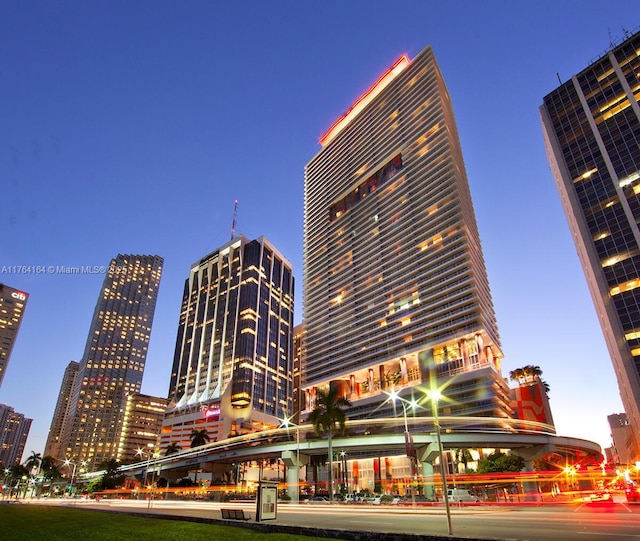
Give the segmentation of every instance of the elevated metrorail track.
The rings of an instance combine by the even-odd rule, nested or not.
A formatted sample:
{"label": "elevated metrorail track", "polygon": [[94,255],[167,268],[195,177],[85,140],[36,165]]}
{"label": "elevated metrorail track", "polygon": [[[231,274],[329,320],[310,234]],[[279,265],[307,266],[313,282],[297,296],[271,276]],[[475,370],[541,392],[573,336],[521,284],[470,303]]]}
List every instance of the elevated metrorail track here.
{"label": "elevated metrorail track", "polygon": [[[207,463],[233,463],[272,458],[280,458],[285,451],[309,456],[327,454],[327,436],[317,436],[310,423],[254,433],[250,433],[210,443],[170,455],[121,466],[119,471],[131,475],[139,475],[146,470],[157,472],[162,471],[200,468]],[[539,423],[517,420],[480,417],[440,417],[439,419],[442,430],[442,442],[444,450],[458,448],[485,448],[510,449],[513,453],[533,459],[554,452],[571,456],[591,457],[597,462],[601,461],[601,447],[592,441],[575,438],[558,436],[553,433],[553,427]],[[361,457],[405,454],[404,420],[395,418],[388,418],[347,421],[344,435],[333,434],[333,449],[349,449],[351,456],[357,455]],[[435,437],[435,426],[433,417],[417,417],[406,419],[420,461],[431,461],[434,455]],[[80,475],[79,480],[89,480],[100,475],[104,472],[88,472]]]}

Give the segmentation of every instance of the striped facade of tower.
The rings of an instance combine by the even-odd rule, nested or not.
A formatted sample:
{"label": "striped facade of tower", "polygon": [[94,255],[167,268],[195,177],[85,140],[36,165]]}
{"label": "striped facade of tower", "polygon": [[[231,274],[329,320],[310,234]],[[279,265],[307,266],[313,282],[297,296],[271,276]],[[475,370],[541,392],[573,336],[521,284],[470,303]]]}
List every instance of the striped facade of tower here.
{"label": "striped facade of tower", "polygon": [[305,170],[304,239],[305,411],[314,409],[317,390],[335,387],[355,405],[348,411],[351,419],[395,414],[387,394],[394,389],[407,399],[423,394],[425,386],[445,386],[450,402],[442,405],[443,414],[503,417],[512,417],[508,388],[500,372],[501,348],[485,264],[451,102],[431,47],[425,49],[412,60],[402,56],[321,138],[322,149],[308,163]]}

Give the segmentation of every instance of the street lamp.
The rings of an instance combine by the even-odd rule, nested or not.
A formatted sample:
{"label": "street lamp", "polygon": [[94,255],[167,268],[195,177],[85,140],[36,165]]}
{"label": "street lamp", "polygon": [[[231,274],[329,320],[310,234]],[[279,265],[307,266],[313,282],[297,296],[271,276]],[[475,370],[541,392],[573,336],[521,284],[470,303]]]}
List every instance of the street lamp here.
{"label": "street lamp", "polygon": [[347,452],[343,450],[340,452],[339,456],[341,460],[342,479],[343,493],[349,493],[349,481],[347,465]]}
{"label": "street lamp", "polygon": [[157,451],[152,452],[148,450],[147,454],[142,448],[138,448],[135,454],[143,458],[146,456],[147,460],[146,462],[144,482],[147,485],[147,489],[149,493],[148,498],[148,510],[151,506],[152,494],[152,483],[148,483],[150,463],[152,458],[156,458],[159,456]]}
{"label": "street lamp", "polygon": [[418,404],[415,400],[408,402],[400,397],[398,393],[394,390],[389,393],[389,397],[392,401],[395,407],[396,402],[400,403],[402,407],[404,420],[405,450],[410,462],[411,486],[411,498],[413,508],[416,504],[415,499],[415,490],[414,486],[415,480],[415,462],[416,454],[413,442],[413,438],[408,429],[407,410],[405,405],[405,401],[410,405],[412,409],[416,408]]}
{"label": "street lamp", "polygon": [[[66,458],[63,462],[69,469],[72,465],[73,467],[71,475],[69,490],[69,494],[71,495],[71,493],[74,487],[74,483],[76,471],[78,464],[76,463],[71,462],[70,458]],[[87,465],[87,461],[82,461],[80,466],[84,467]]]}
{"label": "street lamp", "polygon": [[[299,431],[300,427],[296,424],[292,422],[290,417],[286,417],[286,418],[282,420],[280,427],[288,429],[291,427],[295,428],[296,432],[296,460],[297,480],[297,484],[293,493],[295,497],[294,502],[297,503],[299,502],[299,495],[300,473],[300,446]],[[289,492],[289,496],[292,496],[291,492]]]}
{"label": "street lamp", "polygon": [[299,429],[300,427],[296,424],[292,422],[290,418],[286,418],[282,420],[281,427],[284,428],[294,427],[296,431],[296,460],[299,465],[300,440],[299,442]]}
{"label": "street lamp", "polygon": [[440,468],[442,480],[443,498],[444,498],[448,529],[448,534],[452,536],[452,527],[448,493],[444,460],[444,454],[441,436],[441,431],[438,413],[438,402],[442,396],[441,392],[435,388],[427,393],[428,398],[431,400],[432,410],[432,414],[436,431],[437,440],[439,455]]}

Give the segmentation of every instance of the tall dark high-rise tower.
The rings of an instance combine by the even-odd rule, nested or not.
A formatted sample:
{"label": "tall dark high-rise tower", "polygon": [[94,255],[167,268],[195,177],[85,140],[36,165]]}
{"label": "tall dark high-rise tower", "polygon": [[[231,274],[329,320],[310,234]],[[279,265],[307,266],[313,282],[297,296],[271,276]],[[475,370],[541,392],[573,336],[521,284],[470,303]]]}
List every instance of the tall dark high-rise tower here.
{"label": "tall dark high-rise tower", "polygon": [[510,417],[509,391],[500,372],[501,347],[486,270],[451,101],[430,46],[411,60],[402,56],[321,138],[322,149],[307,164],[305,174],[304,257],[305,386],[307,411],[314,407],[317,389],[335,387],[355,405],[349,411],[349,418],[392,415],[394,406],[388,399],[390,390],[418,399],[427,385],[445,385],[449,402],[441,402],[443,414]]}
{"label": "tall dark high-rise tower", "polygon": [[94,313],[84,353],[79,367],[61,437],[59,458],[68,458],[78,462],[86,462],[90,469],[104,461],[117,458],[125,403],[128,394],[140,392],[162,269],[163,259],[157,256],[119,255],[110,263]]}
{"label": "tall dark high-rise tower", "polygon": [[0,386],[1,386],[15,341],[22,319],[28,298],[28,294],[0,283]]}
{"label": "tall dark high-rise tower", "polygon": [[67,366],[64,373],[51,423],[49,432],[43,456],[49,456],[58,457],[62,454],[60,450],[60,440],[65,420],[69,413],[69,408],[74,384],[78,373],[79,365],[78,361],[71,361]]}
{"label": "tall dark high-rise tower", "polygon": [[251,241],[240,235],[192,265],[184,290],[169,392],[171,403],[165,417],[161,437],[162,449],[173,443],[188,448],[192,429],[206,430],[212,441],[241,433],[275,427],[291,412],[294,282],[291,265],[264,236]]}
{"label": "tall dark high-rise tower", "polygon": [[627,447],[633,460],[640,460],[640,227],[640,86],[640,32],[626,39],[545,97],[540,110],[548,159],[610,354],[630,428]]}

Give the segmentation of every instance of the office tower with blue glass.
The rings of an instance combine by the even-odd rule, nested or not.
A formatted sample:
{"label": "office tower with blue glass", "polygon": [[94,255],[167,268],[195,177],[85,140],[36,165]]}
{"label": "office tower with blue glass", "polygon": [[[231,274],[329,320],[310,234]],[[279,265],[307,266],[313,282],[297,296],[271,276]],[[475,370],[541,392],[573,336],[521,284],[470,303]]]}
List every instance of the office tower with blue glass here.
{"label": "office tower with blue glass", "polygon": [[547,154],[553,175],[610,355],[630,429],[625,451],[632,461],[640,460],[640,227],[640,33],[635,33],[607,51],[581,71],[544,97],[540,112]]}

